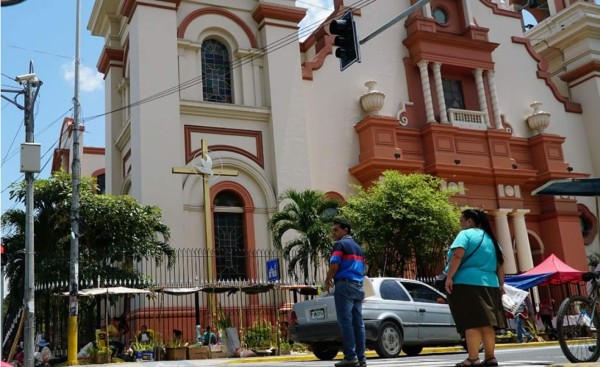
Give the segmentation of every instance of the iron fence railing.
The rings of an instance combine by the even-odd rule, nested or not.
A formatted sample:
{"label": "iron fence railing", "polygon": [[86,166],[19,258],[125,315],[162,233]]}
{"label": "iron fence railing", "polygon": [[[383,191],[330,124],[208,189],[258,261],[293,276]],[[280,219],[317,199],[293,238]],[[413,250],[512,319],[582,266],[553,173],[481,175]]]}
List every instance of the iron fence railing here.
{"label": "iron fence railing", "polygon": [[[129,329],[123,337],[123,343],[133,340],[143,324],[151,329],[165,342],[169,342],[173,337],[174,330],[181,331],[184,341],[195,342],[196,325],[217,327],[223,325],[227,320],[240,331],[241,343],[252,344],[272,344],[277,342],[277,335],[286,339],[289,312],[294,303],[314,296],[325,279],[328,266],[328,258],[310,259],[307,269],[303,270],[300,263],[292,268],[280,250],[231,251],[225,255],[210,253],[203,249],[176,249],[175,265],[169,269],[164,263],[158,264],[151,258],[132,264],[141,276],[130,279],[104,279],[98,277],[80,280],[80,289],[121,286],[150,289],[150,294],[115,295],[79,298],[79,348],[95,339],[95,331],[105,326],[106,317],[122,317],[129,324]],[[62,296],[68,289],[68,279],[56,279],[36,286],[36,331],[43,334],[51,343],[56,353],[66,353],[68,309],[68,297]],[[278,258],[280,280],[270,282],[268,263]],[[414,277],[417,273],[414,262],[408,262],[403,277]],[[16,331],[13,327],[5,337],[5,348],[15,336]],[[17,323],[18,314],[13,312],[6,324]],[[210,261],[215,275],[206,274]],[[423,278],[428,283],[433,279]],[[297,254],[292,251],[291,258]]]}

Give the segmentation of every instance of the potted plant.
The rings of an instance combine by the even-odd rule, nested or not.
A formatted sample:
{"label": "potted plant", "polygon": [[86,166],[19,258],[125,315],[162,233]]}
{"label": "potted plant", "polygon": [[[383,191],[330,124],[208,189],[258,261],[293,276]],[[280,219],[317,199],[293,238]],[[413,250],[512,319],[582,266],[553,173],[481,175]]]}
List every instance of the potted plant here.
{"label": "potted plant", "polygon": [[187,343],[183,344],[180,339],[175,339],[165,345],[165,354],[166,360],[186,360],[187,356]]}
{"label": "potted plant", "polygon": [[154,360],[154,354],[155,356],[154,350],[155,346],[153,341],[145,342],[138,342],[137,340],[131,344],[131,346],[134,352],[134,356],[136,360],[141,362],[152,361]]}
{"label": "potted plant", "polygon": [[187,359],[191,360],[200,359],[208,359],[209,357],[209,348],[208,346],[204,346],[200,344],[193,344],[195,345],[190,345],[187,349]]}
{"label": "potted plant", "polygon": [[286,342],[281,342],[280,347],[280,355],[289,355],[291,354],[292,346],[290,343]]}
{"label": "potted plant", "polygon": [[89,354],[90,363],[93,364],[102,364],[109,363],[110,361],[110,354],[111,356],[110,349],[100,351],[95,345],[90,349]]}

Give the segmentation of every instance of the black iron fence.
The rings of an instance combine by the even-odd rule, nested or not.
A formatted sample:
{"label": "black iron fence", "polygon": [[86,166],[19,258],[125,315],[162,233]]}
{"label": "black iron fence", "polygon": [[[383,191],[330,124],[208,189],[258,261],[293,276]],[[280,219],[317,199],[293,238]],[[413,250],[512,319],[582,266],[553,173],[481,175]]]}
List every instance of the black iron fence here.
{"label": "black iron fence", "polygon": [[[156,340],[167,344],[175,339],[175,332],[180,333],[182,342],[195,343],[199,324],[203,333],[207,326],[219,331],[228,326],[237,327],[243,345],[253,348],[258,348],[278,345],[289,338],[289,314],[293,303],[315,297],[326,276],[328,258],[310,259],[304,268],[300,263],[290,269],[288,259],[283,258],[282,253],[274,250],[234,251],[212,254],[200,249],[177,249],[175,266],[170,268],[155,263],[153,259],[147,259],[132,265],[141,276],[134,279],[80,279],[80,289],[125,287],[150,290],[144,294],[103,294],[96,296],[79,298],[79,348],[96,338],[96,330],[106,327],[106,319],[119,316],[129,325],[122,338],[123,343],[132,342],[143,325],[152,331]],[[44,335],[51,343],[57,354],[66,353],[67,340],[68,298],[62,294],[68,290],[66,279],[36,285],[36,332]],[[15,310],[6,315],[4,346],[5,353],[18,332],[22,309]],[[426,283],[433,284],[434,274],[423,275],[418,272],[414,261],[408,261],[402,274],[368,274],[372,276],[402,276],[408,278],[416,278]],[[560,289],[552,287],[544,291],[559,304],[566,294],[582,292],[579,286],[571,285]]]}
{"label": "black iron fence", "polygon": [[[324,258],[311,259],[305,264],[298,262],[293,268],[289,267],[290,262],[277,250],[234,251],[209,253],[202,249],[177,249],[175,265],[168,269],[165,264],[157,265],[152,258],[131,265],[143,276],[132,279],[80,279],[80,289],[126,287],[151,290],[146,294],[105,294],[89,297],[79,297],[79,348],[96,338],[96,330],[106,327],[106,320],[115,317],[121,317],[129,326],[121,340],[126,343],[133,340],[143,325],[152,330],[157,340],[168,343],[174,339],[174,332],[181,333],[181,339],[185,342],[196,343],[197,325],[201,325],[202,333],[209,324],[214,330],[220,330],[228,325],[236,327],[240,333],[241,342],[250,347],[265,346],[284,341],[288,338],[289,314],[293,303],[316,296],[326,276],[328,259]],[[44,335],[59,354],[66,351],[67,340],[68,298],[64,294],[68,289],[68,283],[66,279],[36,285],[36,331]],[[18,331],[20,313],[14,312],[7,316],[6,325],[12,325],[5,333],[5,347],[13,340]],[[414,263],[409,262],[403,274],[370,274],[415,278],[417,273]],[[433,278],[419,278],[430,283]],[[293,252],[289,255],[293,257],[298,254]]]}

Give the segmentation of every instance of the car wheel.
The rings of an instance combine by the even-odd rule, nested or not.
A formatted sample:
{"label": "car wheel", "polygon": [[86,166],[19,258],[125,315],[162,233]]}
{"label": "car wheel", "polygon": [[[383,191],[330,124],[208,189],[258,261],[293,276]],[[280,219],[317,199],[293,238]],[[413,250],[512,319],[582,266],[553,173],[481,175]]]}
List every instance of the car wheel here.
{"label": "car wheel", "polygon": [[390,358],[397,357],[401,350],[402,346],[403,338],[402,334],[397,325],[391,322],[384,322],[380,329],[378,338],[376,346],[376,352],[380,357],[385,358]]}
{"label": "car wheel", "polygon": [[409,356],[416,356],[420,354],[423,349],[423,346],[417,345],[406,345],[402,347],[402,351]]}
{"label": "car wheel", "polygon": [[339,351],[339,347],[330,344],[320,343],[315,343],[317,344],[312,344],[311,348],[313,353],[318,359],[323,360],[333,360],[337,355]]}

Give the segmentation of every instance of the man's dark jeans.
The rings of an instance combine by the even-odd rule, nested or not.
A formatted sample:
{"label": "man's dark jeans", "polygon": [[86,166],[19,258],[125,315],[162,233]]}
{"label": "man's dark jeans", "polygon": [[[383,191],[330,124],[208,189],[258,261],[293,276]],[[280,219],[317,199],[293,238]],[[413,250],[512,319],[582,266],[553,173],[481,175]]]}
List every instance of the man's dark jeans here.
{"label": "man's dark jeans", "polygon": [[362,303],[365,296],[363,285],[353,282],[344,282],[338,281],[335,285],[334,297],[336,309],[337,318],[340,330],[343,346],[344,359],[351,360],[365,361],[365,329],[362,314]]}

